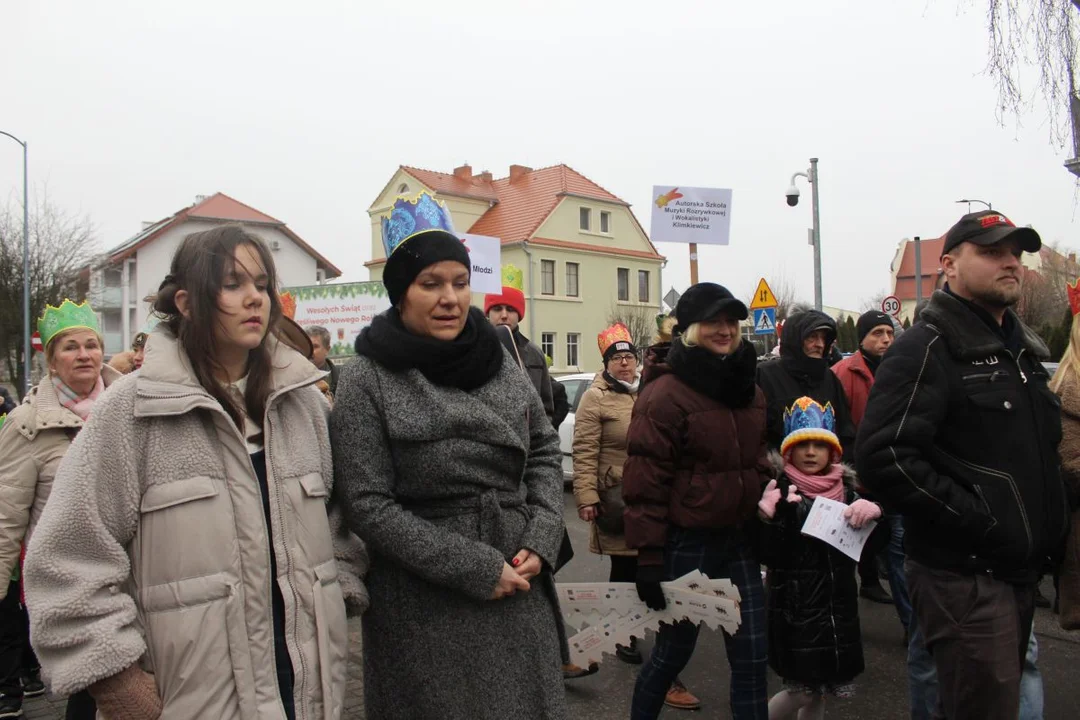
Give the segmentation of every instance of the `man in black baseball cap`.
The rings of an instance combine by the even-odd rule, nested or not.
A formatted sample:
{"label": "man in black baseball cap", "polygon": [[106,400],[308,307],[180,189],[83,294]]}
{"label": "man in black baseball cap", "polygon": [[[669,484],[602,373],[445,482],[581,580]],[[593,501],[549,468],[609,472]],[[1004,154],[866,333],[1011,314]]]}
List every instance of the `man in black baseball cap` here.
{"label": "man in black baseball cap", "polygon": [[995,245],[1007,239],[1015,239],[1023,252],[1037,252],[1041,247],[1041,239],[1037,232],[1029,227],[1016,227],[1014,223],[1001,213],[990,210],[964,215],[946,234],[942,255],[949,253],[963,242],[968,242],[981,246]]}
{"label": "man in black baseball cap", "polygon": [[914,614],[913,650],[924,641],[937,669],[939,713],[945,717],[1014,720],[1019,713],[1021,672],[1031,636],[1036,582],[1047,559],[1059,555],[1068,527],[1068,502],[1057,447],[1061,437],[1060,412],[1042,363],[1050,354],[1038,336],[1023,324],[1012,308],[1020,298],[1023,251],[1036,252],[1042,244],[1035,230],[1016,227],[1006,216],[994,211],[965,215],[946,235],[941,265],[948,284],[932,295],[918,322],[894,342],[878,369],[857,440],[856,459],[859,479],[889,511],[904,516],[906,573]]}

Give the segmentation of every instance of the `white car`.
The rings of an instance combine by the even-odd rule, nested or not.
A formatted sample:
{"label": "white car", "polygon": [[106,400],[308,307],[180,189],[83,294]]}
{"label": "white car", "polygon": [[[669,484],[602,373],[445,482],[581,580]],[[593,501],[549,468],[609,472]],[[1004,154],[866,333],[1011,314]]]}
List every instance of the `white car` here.
{"label": "white car", "polygon": [[571,485],[573,478],[573,465],[572,454],[575,423],[575,414],[582,396],[595,379],[596,373],[577,373],[554,378],[554,380],[563,384],[566,390],[569,407],[569,412],[559,428],[564,484]]}

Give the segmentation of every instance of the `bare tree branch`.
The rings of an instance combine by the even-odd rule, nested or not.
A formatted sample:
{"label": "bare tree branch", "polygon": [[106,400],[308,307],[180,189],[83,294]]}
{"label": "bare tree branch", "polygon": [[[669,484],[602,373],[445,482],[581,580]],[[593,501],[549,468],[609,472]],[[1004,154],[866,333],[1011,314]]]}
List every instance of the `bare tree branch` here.
{"label": "bare tree branch", "polygon": [[[88,263],[96,247],[93,227],[88,218],[75,216],[61,210],[50,202],[46,188],[37,193],[30,211],[29,273],[30,283],[31,327],[32,331],[46,304],[58,305],[64,298],[81,300],[79,272]],[[23,322],[23,216],[21,204],[10,201],[0,208],[0,350],[11,382],[21,385]]]}

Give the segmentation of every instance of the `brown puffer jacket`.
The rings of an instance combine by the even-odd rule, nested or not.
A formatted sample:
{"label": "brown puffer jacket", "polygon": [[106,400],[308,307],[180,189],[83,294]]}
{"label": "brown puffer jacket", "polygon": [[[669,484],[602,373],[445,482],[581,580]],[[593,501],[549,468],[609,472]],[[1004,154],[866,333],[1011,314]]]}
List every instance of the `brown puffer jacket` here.
{"label": "brown puffer jacket", "polygon": [[625,522],[627,546],[639,550],[639,565],[662,565],[669,524],[684,528],[719,528],[742,526],[754,518],[761,491],[770,474],[766,442],[766,402],[761,389],[756,387],[753,400],[744,408],[731,408],[691,387],[676,375],[666,360],[667,346],[655,346],[648,351],[643,376],[644,385],[635,406],[628,436],[628,458],[623,471],[623,494],[626,505]]}
{"label": "brown puffer jacket", "polygon": [[[579,508],[600,504],[600,490],[618,486],[622,483],[623,468],[627,455],[627,436],[633,409],[637,395],[621,388],[617,389],[599,372],[583,395],[576,411],[573,443],[574,493]],[[602,532],[595,522],[590,524],[590,552],[601,554],[633,556],[637,553],[627,548],[624,537]]]}
{"label": "brown puffer jacket", "polygon": [[1075,509],[1075,503],[1080,494],[1080,382],[1073,373],[1068,373],[1057,391],[1062,401],[1062,440],[1059,446],[1062,474],[1074,504],[1059,581],[1060,623],[1063,628],[1069,630],[1080,630],[1080,510]]}

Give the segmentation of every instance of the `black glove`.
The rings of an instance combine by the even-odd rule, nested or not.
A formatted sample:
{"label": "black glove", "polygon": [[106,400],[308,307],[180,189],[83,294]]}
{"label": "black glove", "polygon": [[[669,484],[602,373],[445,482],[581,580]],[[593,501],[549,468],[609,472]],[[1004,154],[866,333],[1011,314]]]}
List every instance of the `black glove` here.
{"label": "black glove", "polygon": [[666,601],[661,586],[664,576],[663,566],[639,565],[636,574],[636,587],[639,598],[649,608],[656,611],[660,611],[666,609]]}

